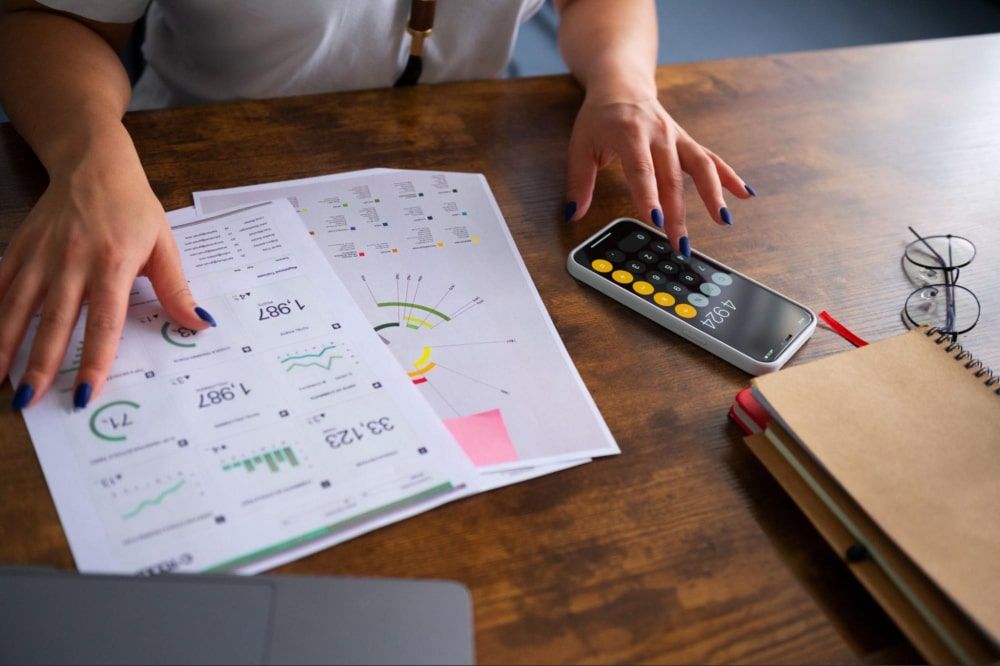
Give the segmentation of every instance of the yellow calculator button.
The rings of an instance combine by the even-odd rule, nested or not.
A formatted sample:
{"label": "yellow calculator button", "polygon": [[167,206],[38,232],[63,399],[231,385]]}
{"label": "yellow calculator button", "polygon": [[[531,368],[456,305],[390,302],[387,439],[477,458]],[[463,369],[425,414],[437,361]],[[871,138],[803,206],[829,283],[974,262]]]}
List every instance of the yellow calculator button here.
{"label": "yellow calculator button", "polygon": [[657,292],[653,297],[654,302],[663,307],[669,307],[674,305],[676,301],[673,295],[663,292]]}
{"label": "yellow calculator button", "polygon": [[632,274],[627,271],[621,270],[616,270],[611,275],[612,279],[621,284],[627,284],[631,283],[634,279]]}
{"label": "yellow calculator button", "polygon": [[604,259],[595,259],[591,264],[593,269],[598,272],[602,273],[606,273],[611,271],[613,267],[611,263]]}
{"label": "yellow calculator button", "polygon": [[633,290],[637,293],[644,296],[653,293],[654,287],[650,283],[643,281],[635,281],[632,286]]}
{"label": "yellow calculator button", "polygon": [[676,314],[684,318],[694,318],[697,314],[697,310],[690,305],[686,304],[679,304],[675,310]]}

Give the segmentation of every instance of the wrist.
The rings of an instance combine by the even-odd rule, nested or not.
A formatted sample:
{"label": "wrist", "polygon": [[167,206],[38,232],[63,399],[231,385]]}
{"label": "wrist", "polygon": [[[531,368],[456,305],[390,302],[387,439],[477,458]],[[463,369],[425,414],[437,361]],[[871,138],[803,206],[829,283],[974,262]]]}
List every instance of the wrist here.
{"label": "wrist", "polygon": [[647,64],[616,61],[616,62],[595,66],[588,74],[583,84],[586,92],[585,103],[600,103],[633,102],[653,100],[657,99],[657,88],[655,78],[655,69]]}
{"label": "wrist", "polygon": [[120,177],[123,169],[138,168],[141,172],[141,166],[131,138],[119,120],[113,119],[109,121],[83,122],[61,132],[36,151],[52,181],[73,181],[80,177]]}

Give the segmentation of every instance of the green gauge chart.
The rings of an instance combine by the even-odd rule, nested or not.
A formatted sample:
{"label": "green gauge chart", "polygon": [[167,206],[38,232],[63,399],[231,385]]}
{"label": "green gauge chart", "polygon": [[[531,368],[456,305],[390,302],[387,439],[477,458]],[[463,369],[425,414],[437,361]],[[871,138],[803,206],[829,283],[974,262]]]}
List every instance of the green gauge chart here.
{"label": "green gauge chart", "polygon": [[141,407],[139,403],[128,400],[116,400],[101,406],[94,411],[89,421],[89,429],[94,436],[102,440],[110,442],[117,442],[126,441],[130,432],[136,424],[137,414]]}
{"label": "green gauge chart", "polygon": [[191,329],[173,324],[168,321],[161,326],[161,337],[168,343],[174,346],[185,348],[191,348],[196,346],[194,338],[197,332]]}
{"label": "green gauge chart", "polygon": [[504,396],[510,392],[501,386],[502,379],[482,376],[480,371],[466,368],[453,350],[460,347],[476,348],[480,359],[485,358],[495,346],[514,344],[515,339],[474,339],[466,337],[469,326],[455,326],[456,319],[466,323],[479,312],[484,312],[485,300],[478,296],[465,296],[454,282],[443,289],[429,286],[433,281],[420,275],[398,273],[379,280],[377,289],[365,275],[360,276],[378,313],[369,317],[375,330],[403,364],[412,383],[435,393],[457,416],[463,413],[454,406],[466,395],[470,383]]}

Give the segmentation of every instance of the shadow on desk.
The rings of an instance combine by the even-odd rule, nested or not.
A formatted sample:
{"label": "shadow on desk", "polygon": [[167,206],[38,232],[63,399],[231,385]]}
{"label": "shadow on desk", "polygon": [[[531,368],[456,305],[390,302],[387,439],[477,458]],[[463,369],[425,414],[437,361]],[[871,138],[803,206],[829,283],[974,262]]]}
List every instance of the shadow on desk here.
{"label": "shadow on desk", "polygon": [[732,446],[724,458],[747,502],[750,511],[779,556],[795,578],[815,601],[850,648],[871,663],[893,663],[902,664],[925,663],[921,656],[863,587],[778,483],[760,463],[742,441],[743,433],[731,421],[727,426],[727,434]]}

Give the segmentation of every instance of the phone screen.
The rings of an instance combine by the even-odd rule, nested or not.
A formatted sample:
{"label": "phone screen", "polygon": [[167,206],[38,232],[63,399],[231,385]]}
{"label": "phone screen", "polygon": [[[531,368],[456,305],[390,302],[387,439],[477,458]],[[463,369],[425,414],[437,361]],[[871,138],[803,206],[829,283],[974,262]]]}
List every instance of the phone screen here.
{"label": "phone screen", "polygon": [[722,267],[697,253],[689,259],[672,250],[667,240],[644,225],[629,221],[620,221],[574,254],[574,262],[655,305],[672,316],[758,361],[771,362],[813,322],[809,311],[778,294]]}

